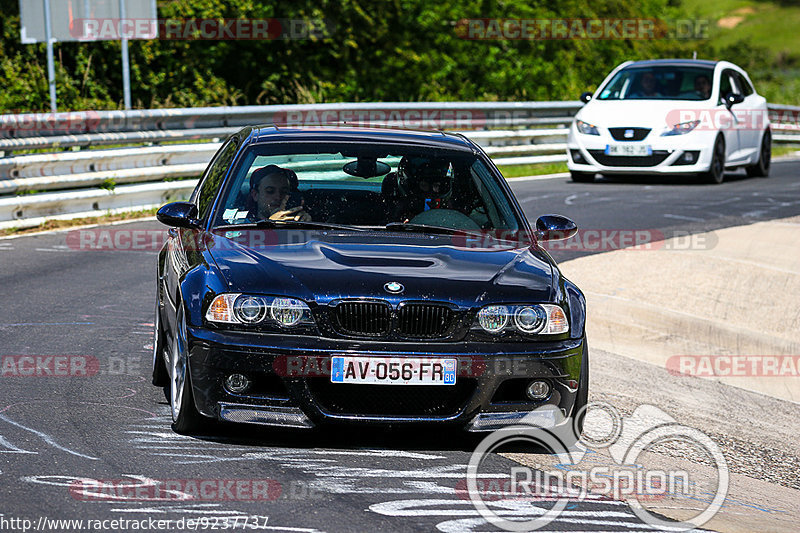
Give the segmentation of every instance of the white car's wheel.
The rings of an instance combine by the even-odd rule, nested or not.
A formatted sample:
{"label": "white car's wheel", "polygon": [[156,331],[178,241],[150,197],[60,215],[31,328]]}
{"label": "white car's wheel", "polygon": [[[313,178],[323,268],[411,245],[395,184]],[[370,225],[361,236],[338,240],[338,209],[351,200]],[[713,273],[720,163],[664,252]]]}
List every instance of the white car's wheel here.
{"label": "white car's wheel", "polygon": [[747,175],[751,177],[768,177],[771,164],[771,134],[770,130],[766,130],[762,138],[759,154],[759,161],[754,165],[746,167]]}
{"label": "white car's wheel", "polygon": [[594,181],[595,177],[595,173],[586,172],[582,172],[572,171],[570,172],[572,181],[580,183],[590,183]]}
{"label": "white car's wheel", "polygon": [[701,175],[706,181],[715,184],[720,184],[724,181],[725,159],[725,144],[722,137],[718,136],[715,141],[712,155],[712,159],[709,170]]}

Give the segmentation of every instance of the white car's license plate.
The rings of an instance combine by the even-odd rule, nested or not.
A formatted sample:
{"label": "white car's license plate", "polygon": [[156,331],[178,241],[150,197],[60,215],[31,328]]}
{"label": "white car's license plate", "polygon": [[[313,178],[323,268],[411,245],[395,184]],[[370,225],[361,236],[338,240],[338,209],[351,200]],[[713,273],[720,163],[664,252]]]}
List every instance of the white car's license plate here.
{"label": "white car's license plate", "polygon": [[614,144],[612,145],[607,145],[605,149],[605,154],[608,155],[631,156],[647,156],[652,155],[652,149],[650,145],[632,144]]}
{"label": "white car's license plate", "polygon": [[456,381],[456,373],[457,363],[456,359],[432,358],[416,358],[408,357],[398,358],[347,356],[333,356],[331,362],[331,383],[347,383],[401,385],[416,384],[439,385],[454,385]]}

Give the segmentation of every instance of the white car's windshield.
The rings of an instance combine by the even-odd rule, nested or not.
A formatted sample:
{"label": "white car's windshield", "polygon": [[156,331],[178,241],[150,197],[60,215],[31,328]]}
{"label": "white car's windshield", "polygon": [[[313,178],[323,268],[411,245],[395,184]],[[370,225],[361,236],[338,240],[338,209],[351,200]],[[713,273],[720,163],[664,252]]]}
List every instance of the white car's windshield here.
{"label": "white car's windshield", "polygon": [[630,67],[619,71],[607,85],[602,88],[597,100],[626,100],[643,99],[650,100],[654,99],[665,100],[706,100],[711,98],[713,74],[713,68],[690,66],[659,66],[655,67]]}

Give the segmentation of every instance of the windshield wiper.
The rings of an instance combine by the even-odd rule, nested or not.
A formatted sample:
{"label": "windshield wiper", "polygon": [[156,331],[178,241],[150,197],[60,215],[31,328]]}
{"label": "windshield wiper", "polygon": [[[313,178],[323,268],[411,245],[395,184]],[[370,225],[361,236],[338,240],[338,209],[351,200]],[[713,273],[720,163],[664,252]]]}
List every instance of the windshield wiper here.
{"label": "windshield wiper", "polygon": [[337,229],[351,231],[367,231],[367,229],[355,226],[340,224],[323,222],[307,221],[279,220],[263,219],[254,224],[260,228],[290,228],[313,229]]}
{"label": "windshield wiper", "polygon": [[404,231],[422,233],[443,234],[447,235],[460,234],[474,233],[467,230],[432,225],[408,223],[396,222],[386,224],[385,228],[389,230]]}
{"label": "windshield wiper", "polygon": [[220,230],[236,230],[250,227],[279,229],[288,228],[313,229],[338,229],[350,231],[368,231],[368,228],[359,227],[339,224],[322,222],[282,220],[275,220],[265,219],[255,222],[249,222],[237,224],[228,224],[216,226],[211,231]]}

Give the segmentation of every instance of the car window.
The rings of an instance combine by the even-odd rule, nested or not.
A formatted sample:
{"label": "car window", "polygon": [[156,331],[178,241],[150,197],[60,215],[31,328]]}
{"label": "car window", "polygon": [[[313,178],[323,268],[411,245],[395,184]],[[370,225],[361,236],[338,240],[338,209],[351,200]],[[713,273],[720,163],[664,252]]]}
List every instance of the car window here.
{"label": "car window", "polygon": [[307,214],[306,220],[354,226],[382,227],[391,222],[408,222],[468,230],[491,229],[518,229],[522,227],[512,203],[485,162],[471,152],[411,146],[331,143],[327,144],[296,143],[289,145],[265,144],[248,146],[227,182],[214,217],[214,226],[250,223],[279,216],[281,212],[294,209]]}
{"label": "car window", "polygon": [[195,200],[198,206],[198,211],[201,219],[205,218],[213,202],[222,183],[222,179],[236,154],[238,144],[236,138],[232,138],[223,145],[217,153],[209,166],[200,186],[195,192],[196,196],[193,200]]}
{"label": "car window", "polygon": [[754,93],[754,89],[744,76],[740,73],[734,71],[734,76],[739,89],[744,96],[749,96]]}
{"label": "car window", "polygon": [[724,70],[721,76],[720,87],[720,96],[721,100],[727,93],[735,92],[735,86],[734,86],[730,76],[731,72],[730,70]]}
{"label": "car window", "polygon": [[713,69],[708,67],[688,66],[665,66],[643,67],[631,66],[620,71],[600,90],[598,100],[623,100],[646,99],[679,100],[705,100],[711,97],[711,81],[713,77]]}

